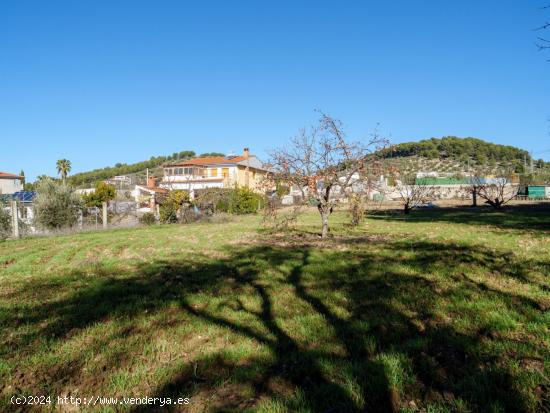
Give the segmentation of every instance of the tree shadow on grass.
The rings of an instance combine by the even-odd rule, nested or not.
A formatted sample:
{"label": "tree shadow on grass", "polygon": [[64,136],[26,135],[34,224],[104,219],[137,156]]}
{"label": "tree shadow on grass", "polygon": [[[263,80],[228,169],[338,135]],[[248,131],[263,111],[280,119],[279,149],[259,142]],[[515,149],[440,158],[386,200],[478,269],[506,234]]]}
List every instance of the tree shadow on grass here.
{"label": "tree shadow on grass", "polygon": [[533,233],[546,236],[550,231],[550,202],[542,202],[535,204],[518,205],[516,204],[507,206],[501,211],[496,211],[489,207],[468,208],[463,206],[459,207],[425,208],[414,210],[409,215],[405,215],[400,211],[372,211],[368,216],[373,219],[394,221],[401,220],[409,222],[443,222],[457,224],[477,225],[490,226],[499,229]]}
{"label": "tree shadow on grass", "polygon": [[[61,296],[52,295],[60,285],[37,284],[32,287],[37,297],[50,297],[49,301],[22,304],[0,312],[2,329],[20,331],[4,340],[0,355],[8,360],[14,348],[18,358],[39,355],[36,343],[48,336],[51,349],[101,323],[121,324],[105,337],[96,337],[92,344],[94,352],[101,353],[117,340],[127,344],[112,352],[89,390],[104,391],[105,383],[120,367],[140,356],[142,342],[192,319],[206,332],[211,326],[229,332],[235,341],[244,338],[268,349],[270,356],[250,355],[237,360],[227,355],[227,344],[213,345],[207,355],[198,352],[185,361],[185,366],[156,385],[150,397],[190,397],[209,411],[240,411],[257,407],[262,402],[280,411],[350,412],[355,411],[395,411],[407,407],[413,409],[432,405],[454,410],[497,411],[534,411],[547,408],[549,393],[543,379],[548,370],[540,361],[550,358],[548,350],[537,338],[508,335],[509,328],[485,318],[467,303],[478,300],[487,310],[505,312],[523,324],[540,322],[546,309],[544,300],[492,285],[455,269],[463,266],[527,284],[533,281],[523,265],[504,266],[493,251],[448,244],[378,240],[367,248],[354,238],[320,246],[303,243],[291,246],[274,243],[233,248],[224,258],[197,257],[192,260],[158,260],[128,269],[98,266],[69,273],[68,280],[91,279],[86,286],[71,292],[70,284]],[[81,385],[85,361],[78,352],[51,375],[41,371],[33,372],[34,377],[13,378],[13,391],[51,390],[58,393],[68,385]],[[144,314],[156,315],[177,311],[175,319],[140,328]],[[528,365],[535,369],[527,376],[513,367]],[[24,300],[30,289],[14,292],[11,298]],[[151,406],[141,406],[134,411],[151,410]],[[166,406],[162,409],[178,410],[182,406]]]}

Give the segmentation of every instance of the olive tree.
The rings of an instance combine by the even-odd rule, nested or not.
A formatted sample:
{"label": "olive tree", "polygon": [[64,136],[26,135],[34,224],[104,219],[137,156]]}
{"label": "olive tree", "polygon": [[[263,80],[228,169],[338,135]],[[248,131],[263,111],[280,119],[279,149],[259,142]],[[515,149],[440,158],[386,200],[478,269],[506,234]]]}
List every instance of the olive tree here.
{"label": "olive tree", "polygon": [[74,226],[77,222],[82,206],[82,201],[80,196],[74,192],[72,188],[63,183],[56,182],[51,179],[44,179],[37,185],[37,195],[33,203],[34,215],[34,220],[37,225],[45,229],[54,230]]}
{"label": "olive tree", "polygon": [[0,199],[0,240],[2,240],[8,238],[11,234],[11,223],[12,219],[10,214],[8,212],[4,204]]}

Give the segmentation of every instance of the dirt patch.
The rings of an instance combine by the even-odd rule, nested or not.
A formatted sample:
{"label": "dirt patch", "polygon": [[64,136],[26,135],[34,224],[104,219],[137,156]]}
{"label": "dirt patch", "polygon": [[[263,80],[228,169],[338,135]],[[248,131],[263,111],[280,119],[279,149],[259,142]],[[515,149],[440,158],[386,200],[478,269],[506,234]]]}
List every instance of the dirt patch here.
{"label": "dirt patch", "polygon": [[17,261],[13,258],[9,259],[8,259],[0,263],[0,267],[2,268],[6,268],[10,266],[16,262]]}

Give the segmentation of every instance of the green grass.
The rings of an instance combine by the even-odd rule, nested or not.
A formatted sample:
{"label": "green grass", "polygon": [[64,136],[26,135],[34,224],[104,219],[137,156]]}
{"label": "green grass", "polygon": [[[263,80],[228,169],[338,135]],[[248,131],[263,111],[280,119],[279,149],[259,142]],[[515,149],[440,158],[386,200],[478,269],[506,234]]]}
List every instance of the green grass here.
{"label": "green grass", "polygon": [[[374,215],[358,228],[348,228],[343,211],[332,216],[333,238],[325,242],[316,237],[318,218],[313,212],[301,218],[298,230],[277,235],[259,228],[260,216],[238,217],[225,223],[164,226],[0,242],[0,411],[14,411],[8,400],[15,394],[125,397],[191,397],[191,404],[173,411],[350,412],[354,411],[453,412],[534,412],[550,410],[550,239],[548,211],[487,213],[445,210],[416,211],[406,218],[400,215]],[[116,407],[103,406],[93,411],[142,411],[136,406]]]}

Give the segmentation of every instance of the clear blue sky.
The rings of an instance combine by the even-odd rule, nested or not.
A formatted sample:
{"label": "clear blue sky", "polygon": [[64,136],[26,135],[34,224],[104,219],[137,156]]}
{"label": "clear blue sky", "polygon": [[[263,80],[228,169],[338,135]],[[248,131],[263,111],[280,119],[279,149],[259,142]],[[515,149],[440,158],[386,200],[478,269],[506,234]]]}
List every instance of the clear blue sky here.
{"label": "clear blue sky", "polygon": [[334,1],[77,1],[5,1],[0,4],[0,170],[18,172],[23,168],[29,178],[42,174],[55,175],[56,159],[70,158],[75,173],[124,161],[128,163],[183,150],[237,152],[246,146],[264,158],[267,149],[284,144],[299,128],[314,122],[316,107],[344,121],[350,135],[365,136],[380,122],[380,130],[395,142],[450,135],[478,137],[535,151],[535,156],[550,159],[550,61],[550,53],[538,52],[534,44],[538,33],[531,30],[550,19],[550,11],[539,8],[548,2],[516,0]]}

